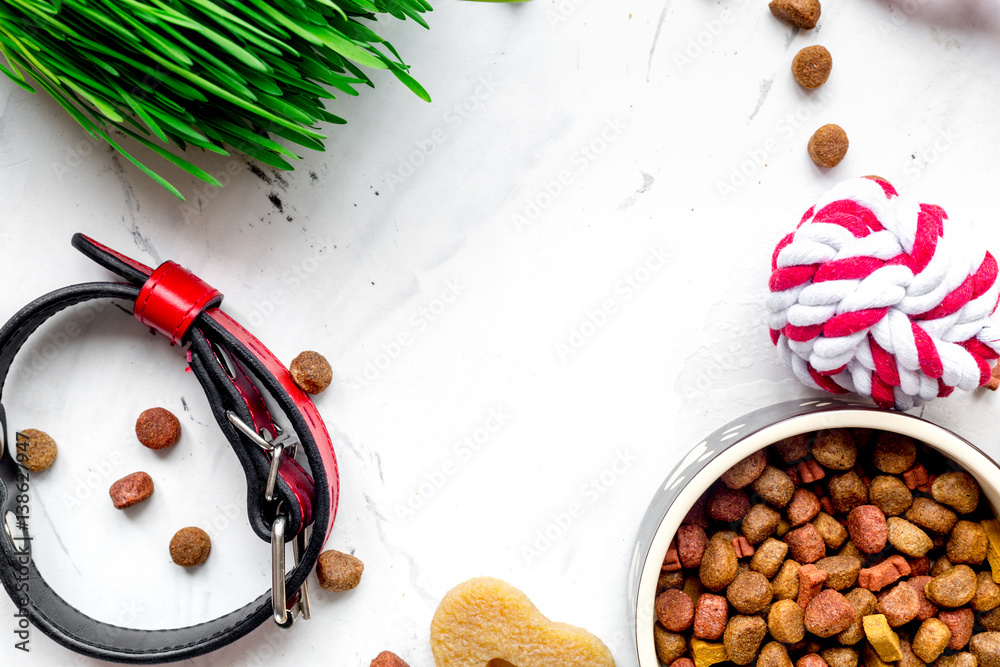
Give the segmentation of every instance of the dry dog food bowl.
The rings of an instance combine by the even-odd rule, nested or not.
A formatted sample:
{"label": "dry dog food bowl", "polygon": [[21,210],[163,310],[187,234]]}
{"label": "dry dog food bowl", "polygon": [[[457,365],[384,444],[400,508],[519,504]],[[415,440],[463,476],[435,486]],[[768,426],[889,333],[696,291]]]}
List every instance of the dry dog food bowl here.
{"label": "dry dog food bowl", "polygon": [[781,440],[798,434],[833,428],[868,428],[907,435],[932,447],[976,478],[984,495],[995,511],[1000,505],[1000,467],[975,446],[948,430],[922,419],[906,414],[881,410],[870,405],[843,400],[804,400],[780,403],[754,411],[721,427],[693,448],[674,469],[659,488],[641,523],[629,570],[629,606],[638,667],[660,667],[654,646],[654,608],[657,582],[668,547],[682,520],[693,505],[725,471],[752,453]]}

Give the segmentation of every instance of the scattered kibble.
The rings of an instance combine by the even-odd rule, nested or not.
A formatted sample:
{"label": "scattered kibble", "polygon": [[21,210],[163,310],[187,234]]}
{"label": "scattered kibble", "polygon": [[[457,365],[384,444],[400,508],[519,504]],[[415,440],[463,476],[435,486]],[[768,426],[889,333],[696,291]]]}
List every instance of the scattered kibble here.
{"label": "scattered kibble", "polygon": [[172,446],[179,440],[181,433],[181,425],[176,416],[167,409],[160,407],[155,407],[143,411],[136,421],[135,432],[140,443],[151,449],[161,449]]}
{"label": "scattered kibble", "polygon": [[108,491],[116,509],[125,509],[148,499],[154,493],[154,482],[146,472],[139,471],[126,476],[113,483]]}
{"label": "scattered kibble", "polygon": [[824,84],[827,80],[832,70],[832,58],[829,52],[825,47],[818,45],[813,45],[800,50],[793,59],[791,69],[795,81],[807,89],[814,89]]}
{"label": "scattered kibble", "polygon": [[178,531],[171,540],[169,548],[171,557],[174,563],[183,567],[193,567],[203,564],[207,559],[211,551],[211,539],[205,531],[197,527],[185,527]]}
{"label": "scattered kibble", "polygon": [[319,582],[322,588],[331,591],[346,591],[355,588],[360,582],[364,567],[363,562],[354,556],[334,550],[328,550],[320,554],[316,570]]}
{"label": "scattered kibble", "polygon": [[846,154],[849,146],[849,142],[846,133],[840,126],[833,124],[828,124],[821,127],[813,134],[808,143],[807,147],[810,157],[815,164],[822,168],[831,168],[840,163]]}
{"label": "scattered kibble", "polygon": [[32,472],[39,472],[47,469],[52,466],[57,457],[58,449],[54,440],[45,432],[35,429],[25,429],[18,432],[16,438],[17,449],[16,454],[16,461]]}
{"label": "scattered kibble", "polygon": [[306,393],[315,395],[325,390],[332,383],[332,368],[326,359],[319,353],[312,351],[304,351],[294,358],[289,369],[292,378],[296,385]]}
{"label": "scattered kibble", "polygon": [[821,15],[821,5],[819,0],[772,0],[768,6],[774,16],[796,27],[807,30],[814,29]]}

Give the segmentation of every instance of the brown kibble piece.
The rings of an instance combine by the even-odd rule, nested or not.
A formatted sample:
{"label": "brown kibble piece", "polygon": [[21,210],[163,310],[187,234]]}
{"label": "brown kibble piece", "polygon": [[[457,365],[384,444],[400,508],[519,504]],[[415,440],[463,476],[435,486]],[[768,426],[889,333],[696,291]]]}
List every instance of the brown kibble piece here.
{"label": "brown kibble piece", "polygon": [[782,541],[772,538],[768,538],[757,548],[750,563],[750,569],[759,572],[768,578],[773,577],[778,571],[786,557],[788,550],[788,545]]}
{"label": "brown kibble piece", "polygon": [[969,643],[969,650],[977,659],[978,667],[1000,667],[1000,632],[989,631],[977,634],[973,636]]}
{"label": "brown kibble piece", "polygon": [[805,609],[804,620],[805,626],[808,631],[820,637],[830,637],[847,629],[854,619],[855,612],[853,607],[843,594],[831,589],[827,589],[822,591],[811,600]]}
{"label": "brown kibble piece", "polygon": [[787,644],[793,644],[803,640],[805,635],[804,610],[800,605],[791,600],[779,600],[770,607],[767,618],[767,623],[770,634],[775,640]]}
{"label": "brown kibble piece", "polygon": [[397,655],[389,651],[383,651],[370,663],[370,667],[409,667],[409,665]]}
{"label": "brown kibble piece", "polygon": [[813,492],[803,488],[797,488],[794,493],[792,499],[786,509],[786,513],[788,520],[793,527],[800,526],[810,521],[819,513],[821,506],[819,499]]}
{"label": "brown kibble piece", "polygon": [[902,625],[914,619],[920,611],[920,598],[914,589],[904,582],[902,582],[877,596],[879,613],[885,616],[889,626],[894,628]]}
{"label": "brown kibble piece", "polygon": [[821,14],[821,6],[819,0],[772,0],[769,4],[769,9],[775,17],[801,29],[810,30],[816,26]]}
{"label": "brown kibble piece", "polygon": [[987,630],[996,631],[1000,631],[1000,606],[992,610],[983,613],[979,615],[979,623]]}
{"label": "brown kibble piece", "polygon": [[826,82],[832,70],[832,57],[827,49],[819,45],[813,45],[800,50],[793,59],[791,68],[794,80],[807,89],[813,89],[817,88]]}
{"label": "brown kibble piece", "polygon": [[772,591],[770,583],[764,575],[751,570],[747,570],[738,574],[731,584],[727,587],[727,599],[739,613],[748,615],[762,611],[772,600]]}
{"label": "brown kibble piece", "polygon": [[784,540],[789,547],[789,554],[791,558],[801,564],[813,563],[825,555],[826,545],[822,537],[813,524],[809,523],[801,527],[790,531],[785,535]]}
{"label": "brown kibble piece", "polygon": [[1000,587],[994,581],[990,571],[977,572],[977,591],[970,603],[971,608],[975,611],[980,612],[985,612],[993,609],[1000,605]]}
{"label": "brown kibble piece", "polygon": [[845,595],[845,599],[850,603],[855,613],[851,625],[837,636],[837,640],[844,645],[855,645],[865,637],[862,620],[864,616],[874,614],[877,609],[877,601],[873,593],[863,588],[854,588]]}
{"label": "brown kibble piece", "polygon": [[181,425],[176,416],[167,409],[159,407],[154,407],[143,411],[138,418],[135,425],[135,433],[140,443],[149,449],[161,449],[172,446],[178,441],[181,434]]}
{"label": "brown kibble piece", "polygon": [[809,156],[816,165],[822,168],[831,168],[839,164],[846,154],[849,147],[849,141],[845,131],[839,126],[835,124],[827,124],[816,130],[809,140],[807,146]]}
{"label": "brown kibble piece", "polygon": [[808,434],[800,434],[781,440],[774,444],[774,448],[778,454],[785,463],[790,463],[806,457],[810,454],[810,448]]}
{"label": "brown kibble piece", "polygon": [[777,511],[765,504],[758,504],[753,506],[744,518],[741,527],[744,535],[749,542],[754,545],[761,543],[767,538],[774,534],[778,526],[781,516]]}
{"label": "brown kibble piece", "polygon": [[793,667],[793,664],[784,645],[777,641],[771,641],[764,645],[760,652],[756,663],[757,667]]}
{"label": "brown kibble piece", "polygon": [[873,462],[876,468],[885,473],[898,475],[903,473],[913,466],[916,459],[916,442],[908,436],[887,431],[883,431],[879,435],[873,455]]}
{"label": "brown kibble piece", "polygon": [[948,644],[948,648],[954,650],[959,650],[965,647],[971,638],[975,622],[975,614],[970,608],[961,608],[952,610],[944,610],[939,613],[938,619],[949,627],[951,638]]}
{"label": "brown kibble piece", "polygon": [[943,574],[933,578],[925,587],[925,593],[932,602],[943,607],[959,607],[969,602],[974,597],[977,586],[976,574],[968,565],[958,564]]}
{"label": "brown kibble piece", "polygon": [[954,566],[946,556],[942,556],[936,559],[929,573],[933,577],[939,576],[952,569]]}
{"label": "brown kibble piece", "polygon": [[700,596],[696,604],[693,625],[693,635],[699,639],[710,640],[717,640],[722,637],[728,621],[728,602],[724,597],[708,593]]}
{"label": "brown kibble piece", "polygon": [[965,514],[973,512],[978,505],[980,493],[979,485],[969,473],[956,471],[943,473],[935,479],[931,486],[931,494],[936,501],[952,508],[959,514]]}
{"label": "brown kibble piece", "polygon": [[[975,656],[969,652],[962,652],[946,656],[942,656],[934,663],[935,667],[978,667],[978,662]],[[901,665],[897,667],[906,667]]]}
{"label": "brown kibble piece", "polygon": [[852,648],[843,647],[841,648],[829,648],[822,650],[820,655],[829,667],[857,667],[859,658],[857,650]]}
{"label": "brown kibble piece", "polygon": [[935,618],[924,620],[914,636],[912,642],[912,649],[915,655],[925,662],[932,662],[940,656],[948,645],[952,633],[946,624]]}
{"label": "brown kibble piece", "polygon": [[801,568],[799,563],[789,558],[783,563],[772,581],[772,588],[775,598],[780,599],[796,599],[799,593],[800,583],[799,572]]}
{"label": "brown kibble piece", "polygon": [[209,535],[203,530],[197,527],[185,527],[178,531],[171,540],[169,546],[170,555],[174,563],[183,567],[191,567],[203,564],[209,556],[211,551],[211,541]]}
{"label": "brown kibble piece", "polygon": [[654,645],[657,656],[661,662],[668,665],[680,658],[687,652],[687,642],[682,634],[672,633],[666,630],[657,623],[654,627]]}
{"label": "brown kibble piece", "polygon": [[55,462],[58,452],[57,444],[46,432],[30,428],[17,432],[16,437],[16,453],[12,454],[18,463],[33,472],[39,472],[47,469]]}
{"label": "brown kibble piece", "polygon": [[758,450],[736,464],[720,476],[724,484],[731,489],[741,489],[751,484],[761,473],[766,465],[766,450]]}
{"label": "brown kibble piece", "polygon": [[751,616],[737,615],[730,619],[723,634],[723,642],[729,660],[738,665],[747,665],[756,657],[760,645],[767,633],[767,625],[763,619],[758,616]]}
{"label": "brown kibble piece", "polygon": [[738,563],[737,557],[731,541],[726,539],[725,535],[717,534],[708,541],[699,570],[699,576],[706,589],[715,592],[721,591],[729,585],[736,576]]}
{"label": "brown kibble piece", "polygon": [[768,465],[752,484],[753,490],[772,506],[782,508],[788,504],[792,497],[795,487],[791,479],[787,474],[773,466]]}
{"label": "brown kibble piece", "polygon": [[707,537],[703,528],[696,525],[683,525],[677,529],[676,538],[677,550],[680,561],[684,568],[694,568],[700,565],[707,542]]}
{"label": "brown kibble piece", "polygon": [[956,523],[947,542],[946,549],[947,556],[952,563],[963,563],[971,565],[980,565],[986,557],[988,544],[986,532],[980,523],[962,520]]}
{"label": "brown kibble piece", "polygon": [[923,497],[918,497],[913,502],[911,506],[904,515],[907,520],[929,531],[943,535],[951,531],[957,520],[956,514],[949,509],[929,498]]}
{"label": "brown kibble piece", "polygon": [[848,531],[842,524],[830,515],[825,512],[820,512],[812,522],[812,524],[830,549],[839,549],[848,538]]}
{"label": "brown kibble piece", "polygon": [[687,513],[682,521],[682,525],[697,525],[704,529],[708,529],[709,523],[707,515],[707,510],[708,500],[711,488],[695,502]]}
{"label": "brown kibble piece", "polygon": [[668,589],[657,597],[654,608],[657,619],[670,632],[683,632],[692,626],[694,615],[694,603],[688,595],[677,589]]}
{"label": "brown kibble piece", "polygon": [[913,501],[911,490],[897,477],[889,475],[879,475],[872,479],[869,491],[870,502],[881,510],[887,516],[899,516],[910,507]]}
{"label": "brown kibble piece", "polygon": [[875,505],[863,505],[855,508],[849,513],[847,520],[847,529],[850,534],[851,539],[858,549],[865,553],[872,554],[877,553],[884,549],[888,538],[888,529],[885,515]]}
{"label": "brown kibble piece", "polygon": [[675,571],[661,571],[657,584],[657,594],[668,588],[679,588],[683,586],[685,579],[683,571],[677,570]]}
{"label": "brown kibble piece", "polygon": [[858,558],[848,555],[838,555],[821,559],[815,563],[816,567],[826,572],[827,576],[825,583],[826,587],[836,590],[843,590],[851,587],[856,583],[861,567],[862,561]]}
{"label": "brown kibble piece", "polygon": [[868,490],[858,474],[852,470],[840,475],[833,476],[828,483],[828,490],[835,512],[843,514],[849,513],[854,508],[868,503]]}
{"label": "brown kibble piece", "polygon": [[292,379],[298,387],[308,394],[317,395],[328,388],[332,381],[332,369],[328,361],[320,353],[313,351],[303,351],[293,359],[289,369]]}
{"label": "brown kibble piece", "polygon": [[828,469],[843,471],[851,469],[856,465],[857,451],[853,436],[845,429],[820,430],[816,433],[812,448],[812,454],[815,460]]}
{"label": "brown kibble piece", "polygon": [[139,471],[123,477],[112,484],[109,491],[115,509],[124,509],[146,500],[154,493],[154,482],[147,473]]}
{"label": "brown kibble piece", "polygon": [[933,546],[932,540],[925,532],[915,525],[897,516],[887,518],[888,540],[892,546],[905,555],[914,558],[924,556]]}
{"label": "brown kibble piece", "polygon": [[729,522],[742,521],[750,509],[750,501],[745,491],[730,489],[724,486],[719,486],[709,498],[707,509],[709,517],[718,521]]}
{"label": "brown kibble piece", "polygon": [[321,587],[330,591],[346,591],[355,588],[360,582],[364,568],[363,562],[355,556],[334,550],[327,550],[320,554],[316,569],[317,576]]}
{"label": "brown kibble piece", "polygon": [[926,664],[915,655],[912,650],[912,644],[910,640],[907,636],[900,636],[900,652],[902,656],[896,663],[896,667],[926,667]]}

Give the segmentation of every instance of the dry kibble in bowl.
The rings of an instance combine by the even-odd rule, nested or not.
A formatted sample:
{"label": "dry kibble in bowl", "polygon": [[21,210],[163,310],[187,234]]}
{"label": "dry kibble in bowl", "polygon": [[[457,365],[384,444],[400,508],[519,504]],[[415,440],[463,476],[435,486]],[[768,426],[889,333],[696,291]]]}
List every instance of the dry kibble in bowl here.
{"label": "dry kibble in bowl", "polygon": [[976,480],[915,439],[876,430],[832,429],[789,437],[738,462],[702,496],[677,532],[664,566],[674,586],[659,594],[654,634],[662,663],[674,667],[707,667],[720,662],[767,667],[891,667],[979,667],[980,656],[1000,667],[1000,590],[986,554],[995,552],[1000,577],[1000,528],[991,515]]}

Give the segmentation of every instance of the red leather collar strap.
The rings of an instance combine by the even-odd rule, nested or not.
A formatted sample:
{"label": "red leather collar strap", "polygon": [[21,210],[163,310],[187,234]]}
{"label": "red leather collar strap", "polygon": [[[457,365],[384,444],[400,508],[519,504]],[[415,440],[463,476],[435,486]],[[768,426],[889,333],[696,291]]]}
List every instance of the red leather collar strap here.
{"label": "red leather collar strap", "polygon": [[[29,336],[47,319],[64,308],[93,299],[120,299],[133,303],[135,315],[142,323],[178,342],[189,345],[187,355],[191,369],[203,388],[217,422],[243,467],[247,478],[248,515],[252,528],[262,539],[273,540],[270,527],[278,509],[262,501],[270,456],[231,424],[230,415],[272,435],[277,433],[276,415],[283,415],[287,428],[298,439],[300,456],[307,462],[311,475],[291,457],[280,457],[275,494],[281,502],[282,521],[287,521],[287,540],[303,536],[309,524],[316,527],[305,541],[298,564],[285,575],[286,606],[290,608],[319,556],[332,527],[338,500],[338,469],[329,435],[311,399],[294,384],[286,368],[260,341],[217,307],[222,294],[171,261],[154,270],[78,233],[72,243],[85,254],[126,279],[127,283],[88,283],[66,287],[44,295],[19,311],[0,329],[0,390],[15,355]],[[265,593],[246,606],[214,620],[191,627],[152,631],[123,628],[98,622],[70,606],[48,586],[33,564],[30,553],[30,535],[0,530],[0,581],[19,609],[25,609],[31,624],[71,650],[99,659],[136,664],[152,664],[188,659],[230,644],[273,616],[271,593]],[[20,471],[9,448],[0,454],[0,524],[16,514],[16,492]],[[3,442],[8,442],[6,415],[0,405]]]}

